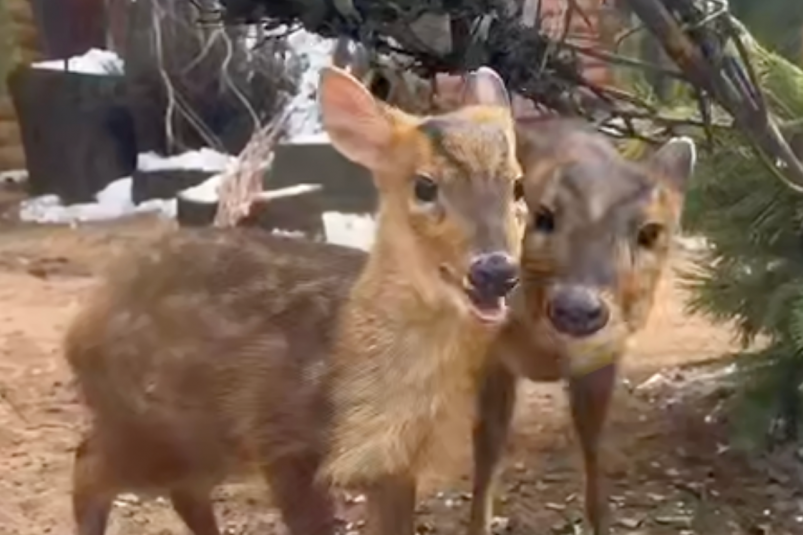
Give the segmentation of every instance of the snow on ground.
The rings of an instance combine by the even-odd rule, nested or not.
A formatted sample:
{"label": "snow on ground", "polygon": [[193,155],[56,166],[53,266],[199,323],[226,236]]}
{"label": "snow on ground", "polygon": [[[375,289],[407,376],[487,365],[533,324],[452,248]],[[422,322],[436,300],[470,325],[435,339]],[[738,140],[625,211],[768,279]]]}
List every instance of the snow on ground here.
{"label": "snow on ground", "polygon": [[102,75],[115,74],[122,75],[124,72],[124,62],[116,53],[106,50],[92,48],[82,55],[69,58],[65,60],[50,60],[38,62],[31,65],[35,68],[62,71],[66,71],[84,74],[97,75]]}
{"label": "snow on ground", "polygon": [[4,171],[0,172],[0,184],[22,183],[26,181],[28,176],[27,169],[17,169],[13,170]]}
{"label": "snow on ground", "polygon": [[223,176],[222,174],[216,174],[199,184],[179,192],[178,196],[183,199],[201,203],[215,203],[218,199],[218,191],[221,185]]}
{"label": "snow on ground", "polygon": [[165,157],[152,152],[138,154],[137,169],[144,171],[179,170],[194,170],[214,172],[222,172],[235,162],[236,158],[228,154],[224,154],[209,148],[203,148],[199,150],[185,152],[179,155]]}
{"label": "snow on ground", "polygon": [[[133,204],[131,192],[132,178],[126,177],[114,181],[96,195],[96,202],[64,206],[56,195],[49,195],[28,199],[20,205],[20,218],[25,221],[44,223],[77,223],[113,219],[136,213],[153,212],[173,218],[176,212],[176,200],[151,200],[137,205]],[[290,109],[287,143],[328,143],[328,137],[322,129],[317,102],[318,75],[321,68],[330,64],[333,41],[304,31],[298,31],[289,38],[289,43],[304,66],[298,93],[289,103]],[[138,155],[137,168],[146,171],[177,169],[194,169],[218,173],[202,183],[179,193],[180,197],[198,202],[216,202],[223,172],[233,163],[234,157],[206,148],[170,157],[163,157],[151,152]],[[374,223],[371,216],[325,212],[323,217],[327,241],[367,249],[373,241]],[[124,73],[124,62],[114,53],[106,50],[92,49],[82,55],[64,60],[45,61],[34,64],[35,68],[69,71],[96,75]],[[283,190],[278,192],[266,192],[267,196],[288,193]],[[295,187],[308,188],[309,184]]]}
{"label": "snow on ground", "polygon": [[327,242],[353,247],[365,250],[369,250],[373,244],[375,232],[375,223],[374,218],[368,215],[352,214],[346,214],[335,212],[325,212],[322,214]]}
{"label": "snow on ground", "polygon": [[74,204],[65,206],[57,195],[46,195],[25,200],[21,203],[19,215],[21,220],[30,222],[72,224],[113,219],[137,213],[158,213],[170,218],[175,217],[176,209],[176,201],[155,199],[144,202],[138,205],[134,205],[131,194],[132,180],[129,176],[112,182],[96,194],[96,202]]}

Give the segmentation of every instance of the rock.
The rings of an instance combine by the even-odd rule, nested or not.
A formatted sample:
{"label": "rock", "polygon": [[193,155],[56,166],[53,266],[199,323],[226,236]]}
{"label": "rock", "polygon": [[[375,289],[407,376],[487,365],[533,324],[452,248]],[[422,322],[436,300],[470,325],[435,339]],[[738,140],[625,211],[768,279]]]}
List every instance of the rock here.
{"label": "rock", "polygon": [[672,478],[678,478],[680,475],[679,471],[673,468],[668,468],[665,472],[665,476]]}
{"label": "rock", "polygon": [[506,533],[510,528],[510,519],[506,517],[498,516],[494,516],[491,521],[491,529],[493,533],[497,534]]}
{"label": "rock", "polygon": [[627,529],[632,530],[638,528],[642,524],[643,520],[639,518],[631,518],[623,517],[616,520],[616,524]]}
{"label": "rock", "polygon": [[129,493],[123,493],[118,496],[115,500],[114,504],[117,506],[128,507],[126,506],[136,505],[140,504],[141,500],[137,495]]}
{"label": "rock", "polygon": [[653,519],[658,523],[665,525],[669,525],[677,527],[687,528],[691,527],[691,518],[687,516],[681,515],[667,515],[663,516],[658,516]]}
{"label": "rock", "polygon": [[415,528],[416,533],[433,533],[436,531],[434,525],[429,522],[422,522],[417,524],[416,529]]}
{"label": "rock", "polygon": [[366,499],[365,495],[361,494],[357,494],[359,495],[347,495],[345,499],[346,503],[349,504],[356,504],[365,503]]}

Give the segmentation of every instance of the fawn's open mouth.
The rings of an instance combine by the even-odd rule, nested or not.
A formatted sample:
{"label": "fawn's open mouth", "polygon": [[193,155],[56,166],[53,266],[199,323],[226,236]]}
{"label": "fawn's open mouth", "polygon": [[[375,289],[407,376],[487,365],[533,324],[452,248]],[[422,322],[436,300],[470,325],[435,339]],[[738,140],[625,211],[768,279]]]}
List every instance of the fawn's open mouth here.
{"label": "fawn's open mouth", "polygon": [[471,311],[481,321],[485,323],[492,324],[500,323],[506,319],[508,311],[507,297],[496,295],[475,286],[469,281],[467,277],[462,278],[462,289],[468,299]]}
{"label": "fawn's open mouth", "polygon": [[453,270],[445,265],[441,267],[441,273],[446,281],[463,295],[470,311],[483,323],[490,324],[497,324],[502,322],[507,318],[508,312],[507,296],[500,296],[488,291],[484,291],[471,283],[466,275],[460,279]]}

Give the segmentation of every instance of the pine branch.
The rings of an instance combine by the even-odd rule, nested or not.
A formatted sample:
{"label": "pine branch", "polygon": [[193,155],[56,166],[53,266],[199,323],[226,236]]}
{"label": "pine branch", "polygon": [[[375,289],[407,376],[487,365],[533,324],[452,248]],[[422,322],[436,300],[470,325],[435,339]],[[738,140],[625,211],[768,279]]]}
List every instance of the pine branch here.
{"label": "pine branch", "polygon": [[[651,144],[659,143],[681,132],[706,126],[703,121],[686,117],[666,116],[648,102],[634,94],[595,83],[586,76],[584,65],[589,58],[599,61],[600,51],[572,43],[569,28],[578,25],[588,27],[590,16],[573,0],[564,14],[560,36],[551,36],[542,28],[522,23],[523,14],[520,2],[514,0],[222,0],[224,10],[220,17],[227,23],[269,21],[270,26],[283,25],[294,28],[300,27],[324,37],[347,37],[376,53],[393,55],[403,69],[409,70],[430,81],[439,73],[462,73],[482,65],[493,67],[513,91],[561,115],[584,117],[615,137],[640,139]],[[605,51],[604,61],[630,68],[654,70],[658,68]],[[686,77],[680,71],[666,70],[666,74],[682,80]],[[446,29],[441,32],[431,31],[434,27]],[[423,30],[425,19],[431,29]]]}

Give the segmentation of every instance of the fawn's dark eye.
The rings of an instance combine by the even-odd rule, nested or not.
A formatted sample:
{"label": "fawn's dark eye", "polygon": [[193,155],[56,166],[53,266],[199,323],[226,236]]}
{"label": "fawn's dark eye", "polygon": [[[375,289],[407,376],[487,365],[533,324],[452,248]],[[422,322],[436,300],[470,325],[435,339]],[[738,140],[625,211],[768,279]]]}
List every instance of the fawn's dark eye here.
{"label": "fawn's dark eye", "polygon": [[639,230],[637,238],[637,242],[640,248],[651,249],[656,245],[664,230],[663,226],[657,223],[648,223]]}
{"label": "fawn's dark eye", "polygon": [[418,176],[415,178],[414,189],[414,193],[416,198],[419,202],[428,203],[434,202],[438,195],[438,185],[430,178],[423,176]]}
{"label": "fawn's dark eye", "polygon": [[524,197],[524,192],[523,179],[519,178],[514,181],[513,190],[514,201],[521,201]]}
{"label": "fawn's dark eye", "polygon": [[542,206],[537,209],[533,218],[533,226],[535,230],[545,233],[552,233],[555,229],[555,224],[554,213],[547,208]]}

